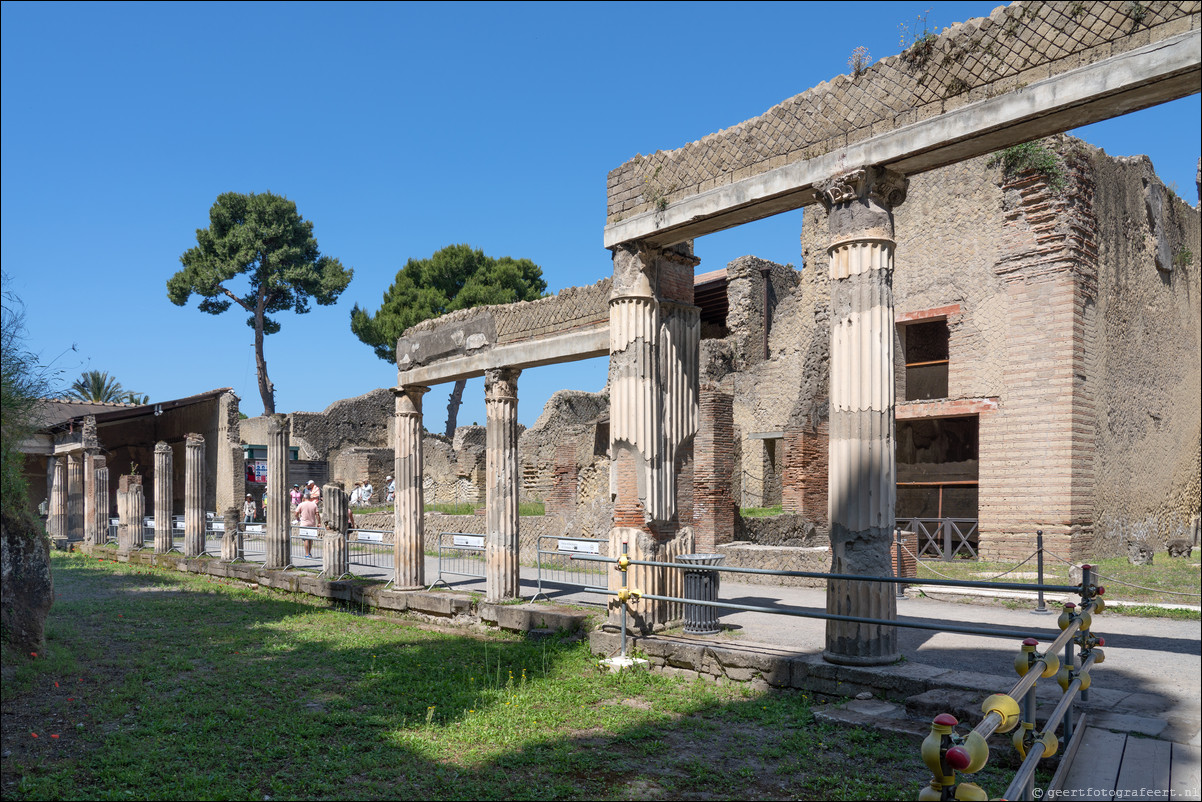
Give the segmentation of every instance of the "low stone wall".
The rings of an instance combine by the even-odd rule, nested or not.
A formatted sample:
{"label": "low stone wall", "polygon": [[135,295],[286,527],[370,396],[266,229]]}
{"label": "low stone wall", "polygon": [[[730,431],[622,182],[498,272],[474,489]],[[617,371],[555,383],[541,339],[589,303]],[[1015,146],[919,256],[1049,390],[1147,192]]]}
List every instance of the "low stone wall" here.
{"label": "low stone wall", "polygon": [[[828,546],[804,547],[770,546],[740,542],[718,545],[717,552],[725,555],[724,566],[760,569],[817,572],[826,572],[830,570],[831,561],[830,550]],[[763,585],[820,587],[825,585],[825,580],[800,577],[785,577],[770,575],[722,572],[722,581]]]}
{"label": "low stone wall", "polygon": [[[668,675],[745,683],[758,688],[788,688],[841,697],[853,696],[866,691],[877,695],[898,698],[921,693],[944,686],[941,680],[958,673],[925,665],[901,663],[876,667],[841,666],[826,662],[820,654],[802,654],[761,644],[742,644],[731,642],[715,642],[688,637],[638,636],[628,635],[627,652],[638,650],[654,669]],[[595,655],[608,656],[620,651],[620,634],[606,630],[594,630],[589,637],[590,647]]]}
{"label": "low stone wall", "polygon": [[160,554],[149,551],[122,553],[100,546],[80,546],[82,553],[101,555],[115,561],[233,579],[263,587],[360,604],[374,609],[410,613],[469,626],[482,622],[515,632],[527,632],[532,630],[577,632],[585,629],[590,614],[573,609],[544,604],[503,605],[477,601],[472,595],[445,591],[399,591],[385,588],[385,582],[360,579],[329,581],[310,572],[291,570],[268,570],[255,563],[231,563],[209,558],[186,558],[176,553]]}
{"label": "low stone wall", "polygon": [[829,545],[829,529],[800,514],[786,513],[769,517],[737,517],[735,524],[735,541],[748,541],[757,545],[808,547]]}

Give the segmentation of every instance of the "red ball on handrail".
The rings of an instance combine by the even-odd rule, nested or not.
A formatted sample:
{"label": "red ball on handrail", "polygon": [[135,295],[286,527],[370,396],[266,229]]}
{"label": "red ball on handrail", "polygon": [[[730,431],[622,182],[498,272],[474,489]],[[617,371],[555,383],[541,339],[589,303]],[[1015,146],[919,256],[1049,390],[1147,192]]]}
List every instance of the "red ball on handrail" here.
{"label": "red ball on handrail", "polygon": [[971,757],[968,751],[962,746],[957,746],[948,750],[945,755],[947,763],[955,769],[962,772],[971,762]]}
{"label": "red ball on handrail", "polygon": [[953,715],[945,713],[946,714],[941,714],[935,717],[934,722],[937,725],[953,727],[958,724],[958,720]]}

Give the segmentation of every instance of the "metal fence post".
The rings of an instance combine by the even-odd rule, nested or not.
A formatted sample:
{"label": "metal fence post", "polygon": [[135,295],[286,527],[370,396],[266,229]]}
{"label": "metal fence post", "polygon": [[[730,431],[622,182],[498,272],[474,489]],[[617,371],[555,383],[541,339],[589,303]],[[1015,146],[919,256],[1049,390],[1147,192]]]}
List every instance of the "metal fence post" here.
{"label": "metal fence post", "polygon": [[[902,546],[899,527],[895,527],[894,532],[895,578],[902,579]],[[896,592],[896,598],[900,600],[905,598],[904,587],[899,581],[895,586]]]}
{"label": "metal fence post", "polygon": [[1046,607],[1043,588],[1044,582],[1044,557],[1043,532],[1041,529],[1037,531],[1037,557],[1038,585],[1037,608],[1031,612],[1034,614],[1049,614],[1052,612]]}
{"label": "metal fence post", "polygon": [[952,561],[954,554],[954,550],[952,544],[951,527],[950,522],[946,519],[941,519],[940,525],[943,535],[943,551],[942,560],[946,562]]}

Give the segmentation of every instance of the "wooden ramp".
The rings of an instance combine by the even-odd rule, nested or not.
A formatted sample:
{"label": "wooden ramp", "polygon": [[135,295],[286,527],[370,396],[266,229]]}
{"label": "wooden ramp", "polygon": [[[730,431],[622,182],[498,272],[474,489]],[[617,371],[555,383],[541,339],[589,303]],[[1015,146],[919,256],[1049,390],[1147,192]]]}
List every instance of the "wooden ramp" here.
{"label": "wooden ramp", "polygon": [[1069,799],[1146,799],[1199,800],[1202,793],[1200,774],[1200,751],[1199,747],[1133,736],[1087,726],[1079,747],[1055,797]]}

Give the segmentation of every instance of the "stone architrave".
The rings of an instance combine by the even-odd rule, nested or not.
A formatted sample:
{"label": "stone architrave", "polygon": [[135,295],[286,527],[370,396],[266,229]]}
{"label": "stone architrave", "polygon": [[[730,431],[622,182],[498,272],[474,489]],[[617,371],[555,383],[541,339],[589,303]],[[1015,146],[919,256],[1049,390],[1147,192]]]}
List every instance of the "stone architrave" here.
{"label": "stone architrave", "polygon": [[519,498],[520,480],[518,455],[517,384],[521,371],[513,368],[487,369],[485,373],[486,435],[486,599],[492,602],[513,599],[520,597],[519,542]]}
{"label": "stone architrave", "polygon": [[338,580],[349,573],[348,535],[349,525],[348,517],[349,505],[349,496],[340,484],[330,483],[322,487],[322,518],[324,526],[324,532],[321,544],[322,554],[322,575],[329,580]]}
{"label": "stone architrave", "polygon": [[203,436],[197,433],[189,433],[185,436],[184,553],[184,557],[199,557],[205,549],[206,525],[206,517],[204,508],[205,494],[205,441]]}
{"label": "stone architrave", "polygon": [[67,472],[66,457],[52,457],[48,458],[52,464],[50,472],[52,476],[48,522],[48,533],[53,538],[62,538],[67,536],[68,525]]}
{"label": "stone architrave", "polygon": [[68,520],[66,536],[71,539],[82,538],[84,502],[83,464],[82,453],[77,452],[67,456],[67,482]]}
{"label": "stone architrave", "polygon": [[242,556],[243,548],[243,536],[239,526],[240,517],[238,508],[230,507],[225,510],[223,515],[224,527],[222,542],[221,560],[225,562],[234,562]]}
{"label": "stone architrave", "polygon": [[172,485],[173,453],[171,448],[166,442],[160,441],[154,447],[154,471],[153,475],[154,491],[154,551],[159,554],[170,552],[173,543],[172,498]]}
{"label": "stone architrave", "polygon": [[[615,497],[614,524],[610,537],[610,554],[619,554],[625,542],[632,559],[669,562],[693,549],[691,509],[681,510],[678,504],[678,476],[683,469],[692,470],[692,450],[697,429],[700,320],[698,308],[692,304],[693,271],[699,261],[692,255],[691,241],[664,250],[635,243],[614,248],[614,275],[610,300],[610,388],[611,492]],[[637,565],[628,572],[629,585],[647,593],[680,597],[684,585],[680,570]],[[636,628],[647,631],[665,626],[681,616],[680,604],[645,600],[630,604]],[[610,605],[610,621],[618,619],[622,604],[614,600]],[[615,571],[610,580],[611,590],[619,586],[620,578]]]}
{"label": "stone architrave", "polygon": [[96,536],[95,545],[101,545],[107,542],[109,538],[111,512],[109,484],[109,471],[105,457],[101,455],[95,455],[92,460],[94,474],[95,494],[95,516]]}
{"label": "stone architrave", "polygon": [[[895,522],[896,479],[893,268],[895,240],[892,208],[904,201],[908,181],[899,174],[880,167],[866,167],[822,183],[818,197],[829,212],[829,268],[831,301],[830,412],[828,503],[832,557],[831,573],[876,576],[890,576],[890,548]],[[828,621],[824,657],[831,662],[862,665],[892,663],[899,658],[896,627]],[[828,613],[888,620],[896,618],[895,591],[890,584],[831,579],[826,590]]]}
{"label": "stone architrave", "polygon": [[96,486],[94,462],[96,454],[92,448],[84,451],[83,462],[83,483],[84,489],[83,512],[83,539],[86,544],[93,545],[98,543]]}
{"label": "stone architrave", "polygon": [[268,415],[266,420],[267,448],[267,485],[264,503],[266,522],[265,568],[281,570],[291,565],[291,555],[289,505],[287,482],[289,439],[286,416],[278,414]]}
{"label": "stone architrave", "polygon": [[424,587],[424,509],[422,423],[422,398],[429,388],[424,386],[407,385],[394,389],[395,401],[395,459],[394,472],[396,488],[394,514],[394,585],[399,589]]}

